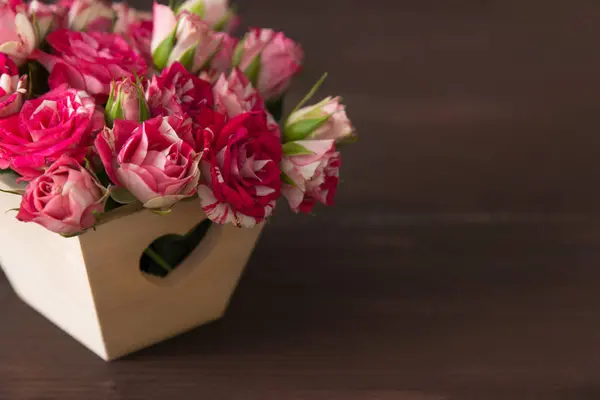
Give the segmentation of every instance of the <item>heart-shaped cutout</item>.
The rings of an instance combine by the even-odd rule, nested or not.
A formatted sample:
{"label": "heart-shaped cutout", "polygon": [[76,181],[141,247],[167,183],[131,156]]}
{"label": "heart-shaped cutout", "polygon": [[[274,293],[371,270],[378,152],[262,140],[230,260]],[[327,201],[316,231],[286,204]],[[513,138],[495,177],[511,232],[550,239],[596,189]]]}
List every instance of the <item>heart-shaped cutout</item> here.
{"label": "heart-shaped cutout", "polygon": [[140,270],[147,274],[162,278],[164,278],[184,262],[187,257],[198,247],[208,232],[213,223],[209,219],[205,219],[184,235],[172,234],[167,234],[157,238],[144,251],[140,259]]}

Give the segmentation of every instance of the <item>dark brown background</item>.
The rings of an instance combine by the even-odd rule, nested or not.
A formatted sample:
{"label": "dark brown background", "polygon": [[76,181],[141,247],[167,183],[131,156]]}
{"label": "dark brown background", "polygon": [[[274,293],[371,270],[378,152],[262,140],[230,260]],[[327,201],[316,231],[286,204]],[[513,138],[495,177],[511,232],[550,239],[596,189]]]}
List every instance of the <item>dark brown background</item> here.
{"label": "dark brown background", "polygon": [[290,97],[296,100],[324,70],[331,74],[323,93],[343,94],[362,141],[344,152],[343,182],[335,209],[319,209],[318,217],[294,217],[280,208],[258,246],[224,320],[107,365],[18,301],[4,278],[0,278],[0,397],[8,399],[167,399],[385,399],[414,400],[461,399],[600,399],[600,192],[598,185],[600,94],[600,6],[596,1],[520,0],[414,0],[390,1],[307,0],[299,1],[249,0],[240,2],[241,16],[255,25],[279,28],[304,44],[308,57],[306,70]]}

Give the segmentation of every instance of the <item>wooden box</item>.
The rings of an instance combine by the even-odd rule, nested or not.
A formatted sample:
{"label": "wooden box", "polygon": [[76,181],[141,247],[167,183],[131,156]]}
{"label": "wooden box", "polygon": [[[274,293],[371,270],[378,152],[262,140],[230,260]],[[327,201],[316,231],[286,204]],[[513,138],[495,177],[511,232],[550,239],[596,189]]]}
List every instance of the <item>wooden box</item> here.
{"label": "wooden box", "polygon": [[[163,216],[144,210],[119,217],[78,237],[64,238],[33,223],[22,223],[15,219],[16,212],[4,212],[19,206],[20,196],[0,193],[0,263],[12,287],[21,299],[74,338],[105,360],[112,360],[222,317],[242,272],[262,230],[262,225],[247,229],[213,224],[199,245],[176,270],[163,279],[147,275],[140,271],[140,259],[145,248],[157,238],[166,234],[185,234],[205,217],[197,199],[176,204],[171,213]],[[15,187],[4,179],[3,188]]]}

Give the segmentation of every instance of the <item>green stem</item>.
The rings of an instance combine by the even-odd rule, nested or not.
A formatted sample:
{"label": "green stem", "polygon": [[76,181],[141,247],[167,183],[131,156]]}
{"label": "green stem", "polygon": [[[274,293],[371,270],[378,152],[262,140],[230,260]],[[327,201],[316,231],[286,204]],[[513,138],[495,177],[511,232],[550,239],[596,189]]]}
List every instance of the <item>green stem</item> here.
{"label": "green stem", "polygon": [[166,271],[170,273],[173,269],[163,258],[150,247],[149,247],[145,249],[145,254],[149,256],[155,263]]}
{"label": "green stem", "polygon": [[292,114],[301,108],[315,95],[326,79],[328,75],[327,73],[324,73],[314,86],[311,89],[307,94],[290,113],[290,115]]}

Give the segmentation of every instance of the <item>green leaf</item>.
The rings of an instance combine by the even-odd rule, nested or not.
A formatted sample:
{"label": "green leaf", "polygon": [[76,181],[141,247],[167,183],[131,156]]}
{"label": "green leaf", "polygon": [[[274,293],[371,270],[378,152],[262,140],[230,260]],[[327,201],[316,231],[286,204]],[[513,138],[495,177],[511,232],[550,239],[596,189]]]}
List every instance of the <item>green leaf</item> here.
{"label": "green leaf", "polygon": [[[139,100],[139,123],[143,122],[151,118],[149,107],[143,95],[144,94],[139,94],[138,98]],[[142,90],[138,86],[138,91]]]}
{"label": "green leaf", "polygon": [[34,33],[36,40],[36,44],[38,47],[43,39],[41,36],[41,33],[38,20],[37,21],[37,16],[34,12],[31,16],[32,24],[34,29]]}
{"label": "green leaf", "polygon": [[176,28],[156,49],[152,55],[155,66],[158,71],[162,71],[166,67],[168,63],[169,57],[175,45],[176,37]]}
{"label": "green leaf", "polygon": [[286,174],[283,171],[281,174],[281,181],[286,184],[293,185],[291,186],[296,186],[295,182]]}
{"label": "green leaf", "polygon": [[232,58],[232,63],[233,67],[237,67],[240,65],[242,57],[243,57],[244,50],[243,45],[243,40],[238,43],[238,44],[235,49]]}
{"label": "green leaf", "polygon": [[255,88],[257,87],[257,84],[260,72],[261,62],[261,56],[259,53],[252,61],[245,70],[244,72],[246,76]]}
{"label": "green leaf", "polygon": [[25,192],[25,190],[21,189],[10,190],[0,189],[1,194],[2,193],[6,193],[9,194],[22,196]]}
{"label": "green leaf", "polygon": [[71,238],[79,236],[85,232],[76,232],[78,233],[70,234],[60,234],[62,237],[67,238]]}
{"label": "green leaf", "polygon": [[314,153],[307,149],[303,146],[295,142],[289,142],[282,145],[284,154],[289,156],[298,155],[310,155]]}
{"label": "green leaf", "polygon": [[[191,7],[187,8],[187,10],[203,18],[204,16],[205,11],[205,7],[204,0],[199,0],[201,1],[196,1]],[[178,13],[180,10],[179,8]]]}
{"label": "green leaf", "polygon": [[300,120],[284,127],[284,132],[283,134],[284,142],[290,142],[304,139],[316,130],[323,125],[330,119],[329,115],[320,118]]}
{"label": "green leaf", "polygon": [[[106,103],[106,109],[111,108],[112,104],[114,101],[115,85],[116,81],[114,80],[112,80],[110,86],[109,98],[108,99]],[[106,115],[106,111],[105,109],[105,113]]]}
{"label": "green leaf", "polygon": [[170,214],[172,211],[172,209],[168,208],[170,209],[153,209],[150,211],[157,215],[164,216]]}
{"label": "green leaf", "polygon": [[212,225],[211,220],[205,219],[184,235],[169,234],[156,239],[152,243],[142,255],[140,262],[140,269],[144,272],[161,278],[167,276],[170,272],[178,267],[197,247],[205,237]]}
{"label": "green leaf", "polygon": [[199,42],[197,42],[180,57],[179,62],[189,71],[191,71],[193,67],[196,50],[199,44]]}
{"label": "green leaf", "polygon": [[315,84],[303,99],[296,106],[291,112],[290,115],[292,114],[304,106],[316,93],[320,88],[326,79],[328,75],[329,74],[325,73],[322,76]]}
{"label": "green leaf", "polygon": [[110,193],[111,198],[117,202],[121,204],[129,204],[134,202],[138,200],[126,189],[122,187],[116,187],[118,188],[113,188]]}
{"label": "green leaf", "polygon": [[358,142],[358,136],[355,134],[353,134],[340,140],[336,142],[336,148],[340,148],[346,145],[351,144]]}
{"label": "green leaf", "polygon": [[213,26],[213,30],[220,32],[224,31],[227,25],[231,19],[235,17],[234,11],[231,9],[227,11],[227,13]]}

